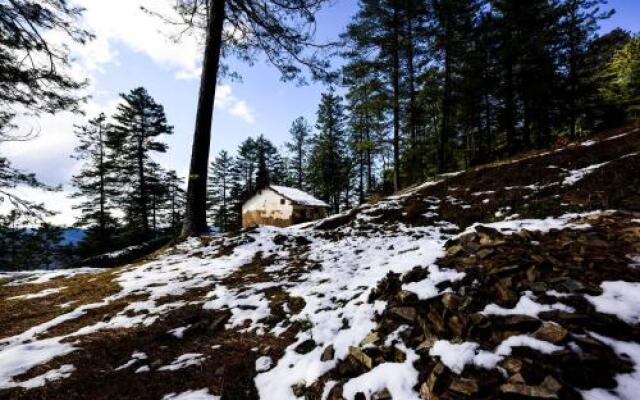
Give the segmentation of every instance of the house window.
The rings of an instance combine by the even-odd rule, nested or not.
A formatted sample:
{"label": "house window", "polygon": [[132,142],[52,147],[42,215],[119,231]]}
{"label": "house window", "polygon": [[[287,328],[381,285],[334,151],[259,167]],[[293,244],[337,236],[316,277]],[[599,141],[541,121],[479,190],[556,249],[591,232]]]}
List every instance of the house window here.
{"label": "house window", "polygon": [[281,205],[284,205],[285,203],[285,199],[281,199],[280,202]]}

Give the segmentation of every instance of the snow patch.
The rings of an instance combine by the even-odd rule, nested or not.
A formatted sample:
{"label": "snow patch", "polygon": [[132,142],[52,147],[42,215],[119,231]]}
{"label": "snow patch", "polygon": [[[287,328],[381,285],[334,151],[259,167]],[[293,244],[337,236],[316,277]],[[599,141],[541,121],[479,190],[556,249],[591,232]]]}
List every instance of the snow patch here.
{"label": "snow patch", "polygon": [[620,281],[606,281],[601,284],[603,291],[601,296],[594,296],[588,295],[584,296],[587,300],[593,304],[598,312],[615,315],[620,319],[630,324],[636,324],[640,323],[640,283]]}

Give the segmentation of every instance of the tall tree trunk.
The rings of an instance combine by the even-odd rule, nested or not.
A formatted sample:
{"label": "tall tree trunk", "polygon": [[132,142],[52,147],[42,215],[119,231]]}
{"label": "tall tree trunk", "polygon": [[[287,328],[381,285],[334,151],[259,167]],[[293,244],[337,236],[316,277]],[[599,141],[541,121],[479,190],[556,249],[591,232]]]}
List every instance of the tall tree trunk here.
{"label": "tall tree trunk", "polygon": [[181,236],[184,238],[199,235],[207,232],[206,210],[207,180],[213,112],[222,43],[222,35],[225,16],[225,0],[211,0],[209,7],[208,25],[196,119],[188,184],[185,214]]}
{"label": "tall tree trunk", "polygon": [[[149,222],[149,218],[147,192],[146,177],[144,171],[144,152],[143,148],[142,139],[138,139],[137,160],[139,187],[140,205],[139,203],[142,220],[143,236],[146,238],[149,233],[150,227]],[[140,134],[141,135],[145,134],[142,131]]]}
{"label": "tall tree trunk", "polygon": [[409,5],[409,9],[407,17],[407,62],[409,93],[409,131],[411,140],[410,159],[410,165],[408,169],[409,177],[409,181],[412,185],[417,179],[416,172],[421,173],[422,166],[419,171],[415,171],[418,169],[417,135],[417,119],[418,119],[416,103],[415,76],[414,56],[415,50],[413,27],[413,10],[412,3],[410,0]]}
{"label": "tall tree trunk", "polygon": [[99,182],[100,209],[99,224],[99,248],[104,250],[106,243],[106,196],[105,174],[106,175],[104,159],[105,158],[104,147],[103,129],[102,122],[100,122],[99,127]]}
{"label": "tall tree trunk", "polygon": [[393,27],[394,43],[392,51],[392,74],[393,96],[393,139],[394,175],[393,179],[394,191],[398,191],[400,188],[400,150],[399,146],[400,122],[400,90],[399,75],[400,71],[399,48],[399,19],[397,5],[394,5],[393,18]]}
{"label": "tall tree trunk", "polygon": [[447,146],[450,135],[451,94],[452,90],[451,85],[451,67],[450,20],[449,11],[445,9],[444,24],[444,42],[443,46],[444,50],[444,82],[442,106],[442,117],[438,151],[438,167],[439,173],[443,173],[447,171],[448,165],[448,161],[446,155]]}

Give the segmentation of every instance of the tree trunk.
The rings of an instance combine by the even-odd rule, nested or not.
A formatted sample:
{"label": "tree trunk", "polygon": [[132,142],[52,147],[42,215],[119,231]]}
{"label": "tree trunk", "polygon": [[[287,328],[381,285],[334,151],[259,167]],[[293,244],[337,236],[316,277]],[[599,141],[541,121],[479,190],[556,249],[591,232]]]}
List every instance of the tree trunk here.
{"label": "tree trunk", "polygon": [[207,178],[211,138],[211,132],[213,112],[222,43],[222,35],[225,16],[225,0],[213,0],[210,4],[207,33],[196,119],[188,184],[185,215],[181,236],[183,238],[200,235],[208,232],[206,217]]}
{"label": "tree trunk", "polygon": [[394,174],[393,180],[394,190],[397,192],[400,188],[400,167],[399,169],[400,159],[399,137],[400,131],[400,90],[399,75],[400,71],[399,48],[399,20],[397,6],[394,6],[393,19],[393,27],[394,43],[392,51],[392,74],[393,96],[393,140]]}
{"label": "tree trunk", "polygon": [[444,50],[444,82],[442,106],[442,118],[438,150],[438,169],[439,173],[443,173],[447,171],[447,165],[448,161],[446,157],[447,144],[450,136],[450,124],[451,102],[451,73],[450,24],[448,9],[444,18],[445,29],[444,34],[444,42],[443,46]]}

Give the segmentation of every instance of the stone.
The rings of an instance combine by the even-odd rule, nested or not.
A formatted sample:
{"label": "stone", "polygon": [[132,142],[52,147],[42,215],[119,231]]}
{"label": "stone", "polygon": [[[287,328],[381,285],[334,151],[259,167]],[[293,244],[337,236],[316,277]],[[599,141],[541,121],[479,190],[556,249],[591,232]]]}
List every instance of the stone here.
{"label": "stone", "polygon": [[290,297],[288,300],[288,304],[289,308],[293,314],[297,314],[301,312],[305,307],[306,303],[304,299],[300,297]]}
{"label": "stone", "polygon": [[438,339],[434,336],[427,336],[426,339],[421,342],[416,349],[416,351],[420,354],[427,354],[433,346]]}
{"label": "stone", "polygon": [[411,307],[395,307],[391,309],[391,313],[409,322],[414,322],[416,319],[417,314],[415,308]]}
{"label": "stone", "polygon": [[507,357],[501,362],[501,366],[507,371],[511,374],[517,374],[521,372],[523,366],[523,362],[520,360],[516,358],[512,357]]}
{"label": "stone", "polygon": [[543,322],[542,326],[535,332],[533,336],[538,339],[556,344],[564,341],[568,334],[568,331],[560,325],[556,323],[550,322]]}
{"label": "stone", "polygon": [[391,394],[388,389],[387,390],[386,388],[381,391],[372,394],[371,396],[371,400],[392,400]]}
{"label": "stone", "polygon": [[452,293],[446,293],[442,296],[441,300],[443,304],[446,308],[450,310],[455,311],[460,307],[463,302],[463,298],[462,297]]}
{"label": "stone", "polygon": [[402,305],[409,305],[416,304],[418,301],[418,297],[416,293],[409,291],[405,290],[401,290],[396,296],[398,302]]}
{"label": "stone", "polygon": [[466,396],[471,397],[479,391],[479,388],[476,380],[463,378],[454,378],[449,386],[449,390]]}
{"label": "stone", "polygon": [[464,250],[462,246],[458,245],[453,245],[455,246],[452,246],[447,249],[447,253],[451,256],[456,256],[456,255]]}
{"label": "stone", "polygon": [[303,397],[306,391],[306,387],[304,384],[300,383],[292,386],[292,390],[296,397]]}
{"label": "stone", "polygon": [[481,259],[484,259],[491,255],[496,251],[492,249],[482,249],[476,253],[477,257]]}
{"label": "stone", "polygon": [[379,333],[376,331],[372,331],[361,341],[360,346],[360,347],[364,347],[369,344],[373,344],[377,343],[380,339]]}
{"label": "stone", "polygon": [[547,376],[540,385],[535,386],[531,386],[524,383],[517,382],[513,383],[512,382],[506,383],[500,386],[500,392],[506,395],[515,395],[532,398],[541,399],[558,399],[558,392],[561,388],[561,384],[552,377]]}
{"label": "stone", "polygon": [[434,367],[432,371],[427,379],[427,381],[422,384],[420,390],[420,396],[421,400],[437,400],[439,397],[435,394],[434,389],[438,381],[441,374],[445,371],[445,366],[441,363],[437,363]]}
{"label": "stone", "polygon": [[306,354],[310,352],[315,348],[316,348],[316,342],[312,339],[307,339],[294,348],[294,351],[299,354]]}
{"label": "stone", "polygon": [[357,347],[353,346],[349,347],[349,355],[352,357],[369,370],[373,368],[373,359],[365,353],[359,348]]}
{"label": "stone", "polygon": [[321,361],[325,362],[333,360],[335,356],[335,350],[333,346],[334,345],[328,345],[323,351],[321,357]]}

